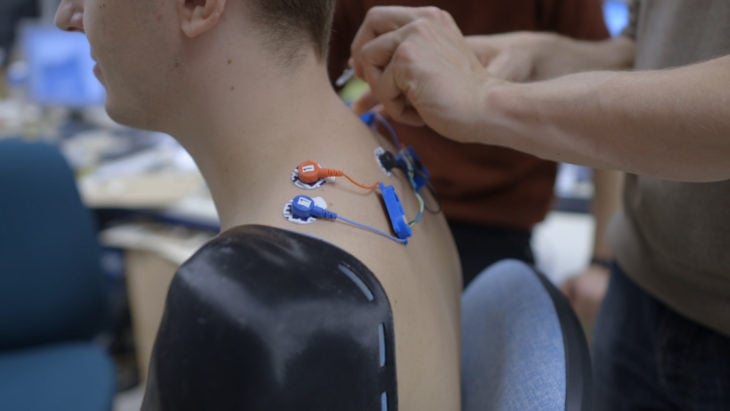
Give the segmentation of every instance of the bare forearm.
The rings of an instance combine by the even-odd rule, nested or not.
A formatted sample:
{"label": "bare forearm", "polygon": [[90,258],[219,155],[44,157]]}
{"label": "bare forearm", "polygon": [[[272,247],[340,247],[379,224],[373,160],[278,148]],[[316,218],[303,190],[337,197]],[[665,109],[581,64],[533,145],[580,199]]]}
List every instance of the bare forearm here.
{"label": "bare forearm", "polygon": [[544,80],[579,72],[599,70],[621,70],[630,69],[633,65],[635,53],[635,44],[633,40],[622,36],[617,38],[601,41],[583,41],[553,34],[547,35],[546,46],[541,48],[537,53],[537,58],[534,76],[534,80]]}
{"label": "bare forearm", "polygon": [[553,160],[577,163],[599,168],[620,169],[628,172],[675,180],[694,181],[712,181],[730,179],[730,88],[730,57],[724,57],[704,63],[671,70],[636,72],[594,72],[571,75],[548,81],[520,85],[504,84],[486,88],[486,114],[480,137],[483,142],[507,146]]}
{"label": "bare forearm", "polygon": [[526,31],[492,35],[479,35],[465,37],[469,46],[486,66],[490,75],[502,79],[519,82],[545,80],[573,73],[592,70],[619,70],[632,68],[635,51],[634,41],[625,36],[603,41],[583,41],[549,32],[532,32]]}

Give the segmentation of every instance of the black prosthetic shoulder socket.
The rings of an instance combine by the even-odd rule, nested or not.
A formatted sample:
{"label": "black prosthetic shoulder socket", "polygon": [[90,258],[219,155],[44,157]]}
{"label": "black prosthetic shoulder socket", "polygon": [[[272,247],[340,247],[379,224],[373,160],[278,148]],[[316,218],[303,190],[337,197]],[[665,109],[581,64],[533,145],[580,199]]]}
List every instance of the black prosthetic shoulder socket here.
{"label": "black prosthetic shoulder socket", "polygon": [[179,269],[169,289],[165,310],[153,351],[143,410],[202,411],[248,410],[358,410],[397,411],[397,400],[393,320],[389,302],[377,278],[357,259],[331,244],[292,232],[265,226],[241,226],[221,234],[202,248]]}

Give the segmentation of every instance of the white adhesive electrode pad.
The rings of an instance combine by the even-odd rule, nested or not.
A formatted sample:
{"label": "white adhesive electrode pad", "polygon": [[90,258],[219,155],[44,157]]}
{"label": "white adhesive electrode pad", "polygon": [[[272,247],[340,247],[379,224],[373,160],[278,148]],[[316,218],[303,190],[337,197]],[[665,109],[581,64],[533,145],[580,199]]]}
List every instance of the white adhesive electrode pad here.
{"label": "white adhesive electrode pad", "polygon": [[[316,221],[318,219],[314,217],[309,217],[305,220],[295,217],[292,213],[292,200],[288,200],[283,209],[283,214],[284,218],[293,223],[300,224],[310,224]],[[327,204],[324,198],[320,197],[311,198],[315,206],[323,209],[327,209]],[[300,201],[308,201],[301,199],[300,197]]]}
{"label": "white adhesive electrode pad", "polygon": [[377,147],[374,152],[376,162],[381,171],[389,177],[392,177],[392,173],[385,168],[380,159],[386,152],[386,150],[381,147]]}
{"label": "white adhesive electrode pad", "polygon": [[299,171],[298,167],[295,167],[291,174],[291,181],[298,187],[302,189],[310,190],[318,188],[322,186],[328,182],[326,181],[334,181],[334,177],[331,177],[317,180],[317,181],[311,184],[303,182],[299,178]]}

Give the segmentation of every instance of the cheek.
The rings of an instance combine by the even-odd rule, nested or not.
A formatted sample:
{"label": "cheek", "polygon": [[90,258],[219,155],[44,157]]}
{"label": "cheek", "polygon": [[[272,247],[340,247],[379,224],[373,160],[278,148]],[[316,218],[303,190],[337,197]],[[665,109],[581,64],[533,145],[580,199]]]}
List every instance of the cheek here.
{"label": "cheek", "polygon": [[[113,7],[113,2],[101,1],[91,1],[84,10],[84,19],[87,36],[93,41],[99,43],[103,43],[115,40],[114,35],[122,39],[125,35],[124,31],[127,31],[127,35],[134,27],[133,21],[125,30],[124,26],[125,22],[130,22],[123,9],[117,7]],[[102,46],[105,44],[98,44]]]}

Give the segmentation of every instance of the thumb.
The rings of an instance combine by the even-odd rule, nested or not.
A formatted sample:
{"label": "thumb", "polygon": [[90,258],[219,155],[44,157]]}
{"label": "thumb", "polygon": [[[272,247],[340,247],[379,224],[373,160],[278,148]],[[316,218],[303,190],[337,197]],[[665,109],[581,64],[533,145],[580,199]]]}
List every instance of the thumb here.
{"label": "thumb", "polygon": [[367,91],[361,96],[356,100],[352,103],[352,109],[357,115],[361,115],[367,112],[372,110],[379,105],[379,101],[371,91]]}

